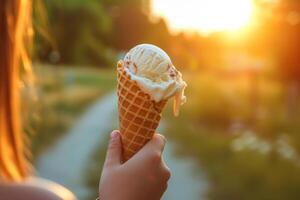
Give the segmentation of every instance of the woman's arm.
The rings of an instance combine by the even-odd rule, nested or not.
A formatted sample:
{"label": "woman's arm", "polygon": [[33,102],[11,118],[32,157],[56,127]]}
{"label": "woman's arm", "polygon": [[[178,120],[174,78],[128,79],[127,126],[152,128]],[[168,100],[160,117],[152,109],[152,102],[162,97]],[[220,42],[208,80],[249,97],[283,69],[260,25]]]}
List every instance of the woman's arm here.
{"label": "woman's arm", "polygon": [[0,183],[0,199],[3,200],[22,200],[26,199],[35,200],[76,200],[76,198],[70,191],[58,184],[44,179],[36,178],[29,178],[29,179],[21,183]]}
{"label": "woman's arm", "polygon": [[30,185],[14,184],[1,184],[0,187],[0,195],[1,199],[6,200],[20,200],[24,199],[39,200],[63,200],[61,197],[54,193],[42,188],[35,187]]}

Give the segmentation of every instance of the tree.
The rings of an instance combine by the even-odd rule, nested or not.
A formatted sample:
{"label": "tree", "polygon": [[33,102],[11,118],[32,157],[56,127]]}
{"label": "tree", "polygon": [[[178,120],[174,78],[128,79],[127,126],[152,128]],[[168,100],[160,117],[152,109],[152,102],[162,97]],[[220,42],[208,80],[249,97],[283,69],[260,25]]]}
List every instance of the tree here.
{"label": "tree", "polygon": [[[112,27],[111,20],[104,7],[99,0],[94,0],[85,1],[81,0],[66,0],[62,1],[58,0],[45,1],[47,13],[49,18],[49,28],[57,45],[57,50],[60,55],[60,62],[68,64],[78,64],[101,65],[110,65],[110,64],[114,57],[106,43],[107,38],[111,31]],[[48,50],[41,57],[45,60],[53,49],[49,45],[42,48]],[[36,16],[37,19],[40,16]]]}

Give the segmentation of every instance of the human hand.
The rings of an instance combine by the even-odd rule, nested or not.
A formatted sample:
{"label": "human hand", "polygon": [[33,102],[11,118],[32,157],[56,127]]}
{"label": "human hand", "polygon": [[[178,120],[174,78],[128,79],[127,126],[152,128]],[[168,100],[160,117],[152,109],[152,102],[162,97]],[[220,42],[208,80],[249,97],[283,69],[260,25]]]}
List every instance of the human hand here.
{"label": "human hand", "polygon": [[170,177],[170,170],[165,164],[162,158],[162,154],[165,144],[165,140],[163,136],[156,133],[151,140],[138,152],[130,159],[126,162],[122,164],[122,149],[120,135],[119,131],[112,131],[110,140],[100,182],[99,188],[100,200],[107,200],[159,200],[167,188],[167,183]]}

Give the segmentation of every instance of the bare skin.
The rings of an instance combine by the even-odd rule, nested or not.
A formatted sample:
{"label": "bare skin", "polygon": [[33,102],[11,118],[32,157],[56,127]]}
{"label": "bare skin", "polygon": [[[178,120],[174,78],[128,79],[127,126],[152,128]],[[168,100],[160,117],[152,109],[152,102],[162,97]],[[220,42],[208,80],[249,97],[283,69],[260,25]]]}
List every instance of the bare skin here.
{"label": "bare skin", "polygon": [[[165,164],[162,158],[162,154],[165,143],[164,137],[158,134],[155,134],[152,140],[147,143],[137,154],[125,163],[123,165],[121,162],[122,157],[120,136],[118,131],[113,131],[111,137],[101,178],[99,189],[101,200],[159,200],[167,188],[167,184],[171,174],[169,169]],[[69,191],[58,184],[37,178],[32,181],[19,183],[0,183],[0,199],[19,200],[25,199],[38,200],[76,200],[76,197]]]}
{"label": "bare skin", "polygon": [[102,174],[99,189],[100,199],[103,200],[159,200],[167,188],[167,184],[171,174],[169,169],[165,164],[162,158],[162,154],[165,144],[165,139],[162,135],[156,134],[154,136],[140,151],[129,160],[123,164],[121,162],[121,143],[119,131],[113,131],[111,135],[110,141]]}
{"label": "bare skin", "polygon": [[7,200],[20,200],[24,199],[37,200],[76,200],[76,197],[69,191],[65,188],[60,185],[57,184],[46,180],[37,178],[34,178],[28,182],[26,181],[18,183],[0,183],[0,199]]}

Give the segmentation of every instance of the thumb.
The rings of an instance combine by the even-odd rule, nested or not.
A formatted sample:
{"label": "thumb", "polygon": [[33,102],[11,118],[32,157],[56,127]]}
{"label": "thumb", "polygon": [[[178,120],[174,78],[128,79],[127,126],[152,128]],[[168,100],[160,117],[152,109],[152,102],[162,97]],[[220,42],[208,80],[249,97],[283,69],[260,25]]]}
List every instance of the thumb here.
{"label": "thumb", "polygon": [[113,130],[110,135],[110,139],[107,151],[105,163],[104,165],[106,166],[110,166],[117,165],[121,164],[122,151],[122,147],[120,137],[120,132],[117,130]]}

